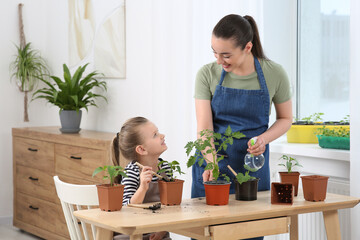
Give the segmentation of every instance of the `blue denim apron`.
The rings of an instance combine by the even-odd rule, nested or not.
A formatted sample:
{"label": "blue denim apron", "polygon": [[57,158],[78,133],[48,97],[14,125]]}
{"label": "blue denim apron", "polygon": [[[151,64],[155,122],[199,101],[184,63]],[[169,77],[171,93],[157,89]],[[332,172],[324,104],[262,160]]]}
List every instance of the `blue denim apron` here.
{"label": "blue denim apron", "polygon": [[[233,145],[229,146],[226,152],[218,152],[227,156],[223,160],[219,162],[220,172],[225,174],[231,178],[235,176],[228,170],[227,165],[229,165],[237,172],[245,173],[244,164],[244,158],[247,153],[247,143],[251,137],[257,136],[265,132],[268,128],[270,102],[269,95],[265,79],[258,59],[254,57],[255,67],[258,77],[260,85],[260,90],[255,90],[235,89],[222,86],[227,71],[222,70],[221,78],[219,83],[216,88],[211,104],[213,119],[214,132],[224,133],[229,124],[233,131],[239,131],[247,136],[240,139],[234,139]],[[265,159],[265,164],[261,169],[254,173],[249,174],[260,179],[258,189],[259,191],[270,190],[269,151],[269,145],[266,145],[266,149],[264,153]],[[193,179],[192,186],[192,198],[205,196],[202,174],[203,174],[206,163],[201,166],[195,163],[192,168],[192,175]],[[234,183],[232,183],[230,189],[230,194],[235,192]]]}

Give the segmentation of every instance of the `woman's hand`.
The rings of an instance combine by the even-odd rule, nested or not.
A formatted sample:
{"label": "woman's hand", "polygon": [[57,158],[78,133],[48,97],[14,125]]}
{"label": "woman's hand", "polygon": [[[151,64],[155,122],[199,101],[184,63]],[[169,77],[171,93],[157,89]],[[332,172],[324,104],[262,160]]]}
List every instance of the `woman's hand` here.
{"label": "woman's hand", "polygon": [[257,140],[255,144],[252,147],[251,144],[251,138],[248,142],[248,147],[247,151],[252,154],[256,156],[261,154],[265,152],[266,148],[266,142],[262,136],[257,136]]}
{"label": "woman's hand", "polygon": [[205,170],[202,175],[203,179],[203,182],[211,181],[214,180],[212,170]]}
{"label": "woman's hand", "polygon": [[141,188],[146,191],[147,191],[149,187],[149,183],[151,182],[152,178],[152,168],[148,166],[144,166],[141,171],[140,176],[140,187],[138,188]]}
{"label": "woman's hand", "polygon": [[163,239],[163,238],[166,234],[168,232],[164,231],[162,232],[156,232],[151,234],[149,239],[152,240],[159,240]]}

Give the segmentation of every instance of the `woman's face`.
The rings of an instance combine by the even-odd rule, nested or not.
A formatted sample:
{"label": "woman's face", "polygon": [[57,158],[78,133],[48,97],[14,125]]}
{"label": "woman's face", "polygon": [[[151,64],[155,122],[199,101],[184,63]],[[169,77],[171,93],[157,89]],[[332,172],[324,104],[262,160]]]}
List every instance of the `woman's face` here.
{"label": "woman's face", "polygon": [[165,135],[160,133],[159,133],[158,129],[153,123],[149,121],[141,126],[139,128],[143,142],[142,147],[146,150],[149,155],[159,155],[165,151],[166,149],[167,151],[167,146],[165,142]]}
{"label": "woman's face", "polygon": [[217,37],[213,35],[212,38],[211,43],[214,54],[217,60],[217,64],[222,65],[223,69],[227,72],[232,72],[236,69],[241,67],[245,60],[248,55],[251,54],[251,49],[252,45],[250,42],[246,45],[244,49],[241,49],[241,47],[237,47],[235,46],[235,42],[233,39],[229,39],[217,38]]}

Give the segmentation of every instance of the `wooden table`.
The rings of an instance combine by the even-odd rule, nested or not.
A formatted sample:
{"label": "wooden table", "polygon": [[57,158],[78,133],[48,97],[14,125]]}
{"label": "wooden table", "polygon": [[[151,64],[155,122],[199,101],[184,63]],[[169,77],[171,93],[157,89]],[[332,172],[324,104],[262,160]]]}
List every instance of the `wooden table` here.
{"label": "wooden table", "polygon": [[129,207],[123,207],[121,211],[113,212],[106,212],[96,209],[75,211],[74,215],[79,219],[98,226],[97,239],[103,240],[112,238],[113,231],[123,233],[129,235],[131,240],[142,240],[142,233],[162,231],[167,231],[199,239],[237,239],[277,234],[289,232],[290,225],[290,240],[298,240],[298,214],[317,212],[323,212],[324,221],[328,240],[337,240],[341,239],[340,228],[338,214],[338,209],[351,208],[358,204],[360,199],[353,197],[327,193],[326,201],[322,202],[313,202],[305,201],[301,192],[295,199],[293,205],[275,205],[270,203],[270,191],[258,192],[258,200],[254,201],[236,201],[234,195],[230,195],[229,205],[223,206],[210,206],[205,204],[205,198],[184,200],[180,206],[164,206],[160,209],[155,211]]}

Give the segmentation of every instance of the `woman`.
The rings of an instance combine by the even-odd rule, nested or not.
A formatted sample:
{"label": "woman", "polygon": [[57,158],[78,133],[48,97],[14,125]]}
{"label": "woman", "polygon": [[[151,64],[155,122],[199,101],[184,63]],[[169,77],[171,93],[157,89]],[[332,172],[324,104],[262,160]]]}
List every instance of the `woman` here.
{"label": "woman", "polygon": [[[219,162],[220,172],[233,176],[226,166],[230,164],[236,172],[244,172],[244,158],[247,152],[255,155],[264,154],[266,160],[263,167],[251,175],[260,178],[258,190],[270,190],[269,151],[269,143],[284,134],[290,128],[292,121],[292,108],[290,84],[285,72],[280,65],[266,58],[263,52],[256,24],[253,18],[248,16],[231,15],[223,17],[214,28],[212,33],[211,46],[217,61],[202,67],[197,74],[195,90],[195,100],[197,124],[197,133],[206,128],[217,132],[224,133],[229,124],[233,131],[240,131],[247,137],[234,141],[233,145],[221,154],[225,155],[225,159]],[[192,198],[205,196],[203,182],[212,180],[212,174],[210,170],[204,171],[205,163],[200,167],[194,163],[193,170]],[[268,129],[269,117],[272,102],[276,110],[276,122]],[[251,147],[249,139],[257,136],[257,143]],[[231,185],[230,193],[234,193],[234,184]]]}

